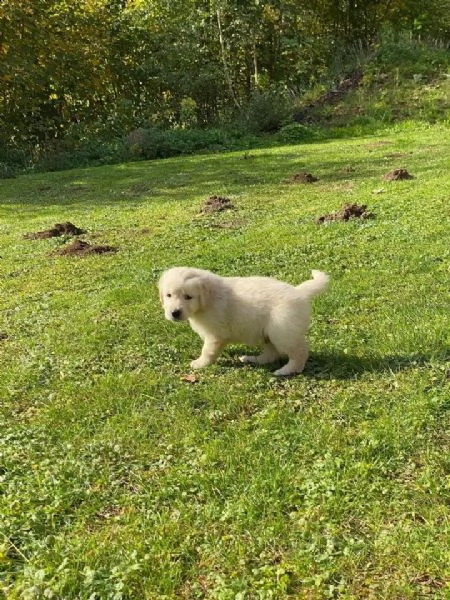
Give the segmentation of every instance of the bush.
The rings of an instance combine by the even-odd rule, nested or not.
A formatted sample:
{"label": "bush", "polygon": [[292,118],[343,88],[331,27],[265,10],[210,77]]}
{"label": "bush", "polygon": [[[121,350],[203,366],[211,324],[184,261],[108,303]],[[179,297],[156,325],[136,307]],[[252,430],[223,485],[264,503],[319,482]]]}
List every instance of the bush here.
{"label": "bush", "polygon": [[33,168],[40,171],[58,171],[73,168],[94,165],[113,164],[126,159],[126,154],[124,150],[124,145],[121,139],[110,139],[106,140],[94,135],[88,136],[79,139],[69,136],[61,140],[55,140],[45,146],[36,153]]}
{"label": "bush", "polygon": [[441,72],[447,70],[450,64],[450,56],[448,52],[448,46],[419,40],[413,38],[406,32],[394,35],[391,31],[383,34],[376,49],[375,58],[372,68],[382,69],[388,72],[397,69],[398,75],[405,77],[412,78],[418,75],[422,78],[434,77]]}
{"label": "bush", "polygon": [[271,133],[279,130],[281,126],[289,120],[291,112],[291,104],[285,93],[274,90],[269,90],[265,91],[256,91],[252,96],[245,108],[243,113],[245,126],[249,131],[256,132]]}
{"label": "bush", "polygon": [[277,134],[277,138],[280,142],[288,144],[292,144],[299,143],[312,140],[316,138],[316,132],[311,129],[313,128],[297,123],[294,123],[283,126]]}
{"label": "bush", "polygon": [[0,138],[0,179],[14,178],[16,174],[25,169],[32,163],[32,152],[30,148],[25,146],[19,148],[8,143],[8,141]]}
{"label": "bush", "polygon": [[138,157],[146,159],[166,158],[183,154],[191,154],[206,149],[211,151],[224,150],[230,146],[226,135],[223,131],[216,129],[205,130],[197,129],[178,129],[166,130],[155,127],[150,128],[140,128],[133,131],[125,138],[125,145],[131,157]]}
{"label": "bush", "polygon": [[4,179],[13,178],[15,177],[15,170],[12,165],[0,161],[0,179]]}

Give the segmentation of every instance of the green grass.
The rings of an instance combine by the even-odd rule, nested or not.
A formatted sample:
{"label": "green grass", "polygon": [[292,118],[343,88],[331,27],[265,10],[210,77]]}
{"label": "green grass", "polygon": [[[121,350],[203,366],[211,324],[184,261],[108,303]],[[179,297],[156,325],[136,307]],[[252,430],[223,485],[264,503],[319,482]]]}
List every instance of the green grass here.
{"label": "green grass", "polygon": [[[374,136],[252,151],[245,159],[241,153],[198,156],[27,176],[1,181],[0,262],[0,419],[0,583],[5,598],[114,599],[208,598],[212,599],[327,598],[413,599],[449,597],[449,407],[449,291],[450,261],[448,195],[449,128],[408,123]],[[311,356],[303,375],[278,381],[269,369],[239,365],[237,345],[226,350],[216,365],[198,373],[196,384],[183,380],[202,343],[187,325],[164,321],[155,284],[164,268],[184,264],[207,268],[225,275],[270,275],[297,284],[315,268],[327,271],[333,279],[329,292],[315,301],[310,338]],[[77,259],[51,255],[66,240],[25,240],[21,235],[68,220],[89,231],[83,239],[118,246],[118,253]],[[318,227],[313,217],[338,209],[345,202],[365,203],[377,218]],[[229,195],[237,209],[209,216],[199,213],[203,201],[212,194]],[[288,185],[283,180],[304,169],[320,179],[313,185]],[[396,182],[382,181],[383,174],[404,166],[416,179]]]}

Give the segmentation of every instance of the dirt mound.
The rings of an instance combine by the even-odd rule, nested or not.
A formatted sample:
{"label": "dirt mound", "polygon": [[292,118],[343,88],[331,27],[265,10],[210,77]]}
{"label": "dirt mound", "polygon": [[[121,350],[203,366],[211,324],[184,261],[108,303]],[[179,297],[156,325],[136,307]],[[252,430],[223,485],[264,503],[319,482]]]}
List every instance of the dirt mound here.
{"label": "dirt mound", "polygon": [[415,177],[408,173],[409,172],[405,169],[401,168],[399,169],[395,169],[389,172],[383,176],[383,179],[388,181],[401,180],[406,180],[415,179],[413,178]]}
{"label": "dirt mound", "polygon": [[345,204],[340,210],[329,214],[318,217],[314,220],[317,224],[321,224],[325,222],[334,221],[347,221],[353,218],[369,219],[374,217],[374,215],[368,211],[366,205],[349,204]]}
{"label": "dirt mound", "polygon": [[70,244],[60,249],[55,252],[56,255],[65,256],[83,256],[95,254],[101,254],[109,252],[115,252],[118,250],[114,247],[110,246],[92,245],[87,242],[80,240],[75,240]]}
{"label": "dirt mound", "polygon": [[318,178],[314,177],[312,174],[305,172],[299,172],[291,177],[291,178],[286,181],[289,183],[313,183],[318,181]]}
{"label": "dirt mound", "polygon": [[215,195],[208,197],[200,212],[219,212],[230,209],[234,209],[234,206],[229,198]]}
{"label": "dirt mound", "polygon": [[77,227],[70,222],[64,222],[66,223],[56,224],[51,228],[47,230],[24,234],[24,239],[46,239],[54,237],[59,237],[65,235],[71,236],[80,235],[85,233],[85,231]]}

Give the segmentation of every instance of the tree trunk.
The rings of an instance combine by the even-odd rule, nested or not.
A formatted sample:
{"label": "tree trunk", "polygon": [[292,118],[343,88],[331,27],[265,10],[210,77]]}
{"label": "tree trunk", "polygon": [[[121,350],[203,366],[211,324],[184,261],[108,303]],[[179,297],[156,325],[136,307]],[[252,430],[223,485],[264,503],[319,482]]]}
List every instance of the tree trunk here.
{"label": "tree trunk", "polygon": [[230,94],[236,107],[240,110],[241,108],[235,93],[234,90],[227,62],[225,45],[220,14],[220,9],[217,1],[215,1],[214,4],[218,27],[220,45],[221,49],[221,54],[224,71],[225,78],[227,82],[229,88]]}

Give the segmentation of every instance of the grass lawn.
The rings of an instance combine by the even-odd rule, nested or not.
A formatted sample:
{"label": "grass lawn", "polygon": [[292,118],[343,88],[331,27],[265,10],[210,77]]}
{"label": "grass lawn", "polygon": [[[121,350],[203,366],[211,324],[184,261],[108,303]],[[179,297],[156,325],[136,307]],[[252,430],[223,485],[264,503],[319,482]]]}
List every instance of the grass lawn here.
{"label": "grass lawn", "polygon": [[[371,599],[449,598],[450,532],[449,515],[450,301],[449,128],[406,123],[375,136],[234,153],[198,156],[26,176],[0,182],[0,585],[5,598],[116,599],[210,598],[215,599],[324,598]],[[189,362],[199,354],[201,342],[188,325],[165,322],[155,284],[164,268],[184,264],[211,269],[223,275],[270,275],[296,284],[309,277],[311,269],[325,270],[333,280],[329,291],[315,301],[310,338],[311,355],[303,375],[277,380],[268,368],[241,365],[237,358],[244,348],[231,345],[215,365],[199,372],[191,382]],[[65,220],[87,230],[86,241],[117,246],[117,253],[82,257],[54,256],[54,251],[71,241],[64,238],[29,240],[22,236]],[[338,209],[346,202],[366,203],[376,218],[316,225],[313,218]],[[236,209],[209,214],[199,211],[210,195],[229,196]],[[320,179],[313,184],[291,184],[284,181],[302,170]],[[401,166],[415,179],[389,182],[382,175]]]}

